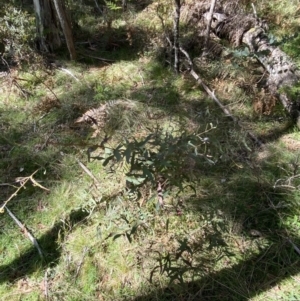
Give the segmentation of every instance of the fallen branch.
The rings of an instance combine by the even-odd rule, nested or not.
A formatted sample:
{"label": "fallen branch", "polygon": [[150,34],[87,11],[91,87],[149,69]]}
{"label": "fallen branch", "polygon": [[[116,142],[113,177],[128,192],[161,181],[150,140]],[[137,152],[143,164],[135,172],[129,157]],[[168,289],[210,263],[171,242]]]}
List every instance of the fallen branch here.
{"label": "fallen branch", "polygon": [[[300,107],[296,100],[289,96],[285,88],[291,88],[299,82],[300,76],[299,70],[290,57],[278,47],[273,45],[270,41],[266,33],[268,29],[266,22],[252,15],[236,15],[230,16],[220,13],[213,13],[213,22],[211,28],[218,37],[227,39],[236,47],[240,46],[242,43],[246,45],[252,55],[256,58],[269,74],[267,82],[267,86],[270,92],[280,100],[283,106],[297,124],[300,124]],[[206,23],[209,23],[209,14],[206,12],[203,16]],[[255,7],[253,7],[254,11],[256,15]]]}
{"label": "fallen branch", "polygon": [[[59,101],[58,97],[57,96],[53,90],[46,84],[42,81],[41,83],[53,94],[55,98]],[[15,82],[17,80],[23,81],[30,82],[30,80],[22,78],[16,77],[14,78]],[[40,80],[40,78],[33,73],[30,74],[33,75],[36,79]]]}
{"label": "fallen branch", "polygon": [[[299,186],[297,186],[293,185],[292,181],[295,179],[300,177],[300,174],[298,174],[293,176],[292,176],[286,179],[283,179],[281,178],[276,181],[273,187],[276,188],[287,188],[292,189],[294,190],[299,188]],[[284,182],[284,184],[277,184],[281,182]]]}
{"label": "fallen branch", "polygon": [[75,283],[79,275],[80,271],[81,268],[84,262],[84,259],[89,250],[89,248],[88,247],[84,247],[82,257],[80,262],[77,267],[76,272],[74,279]]}
{"label": "fallen branch", "polygon": [[77,160],[77,161],[82,169],[84,170],[89,177],[91,177],[97,186],[100,186],[100,182],[98,180],[92,173],[81,161]]}
{"label": "fallen branch", "polygon": [[[189,70],[191,75],[193,76],[197,83],[199,83],[207,93],[217,104],[222,110],[226,116],[230,118],[243,129],[245,129],[244,128],[240,121],[234,116],[231,113],[220,101],[215,95],[213,90],[212,92],[209,88],[203,81],[198,74],[194,71],[193,66],[193,64],[188,54],[184,49],[180,48],[180,50],[186,57],[188,61],[188,64],[186,64]],[[263,142],[258,139],[252,132],[248,131],[246,131],[249,137],[260,147],[263,145]]]}
{"label": "fallen branch", "polygon": [[23,234],[31,241],[38,251],[39,254],[42,260],[44,259],[44,257],[40,247],[36,239],[35,238],[29,231],[25,226],[26,225],[22,224],[20,220],[5,206],[4,207],[4,208],[17,225],[19,226]]}
{"label": "fallen branch", "polygon": [[18,187],[14,193],[1,205],[0,209],[0,213],[5,213],[5,209],[9,215],[14,221],[21,229],[25,236],[31,241],[38,251],[39,254],[42,260],[44,257],[37,241],[35,238],[29,231],[13,213],[8,209],[6,205],[16,196],[21,189],[25,187],[26,183],[30,180],[34,186],[38,186],[40,188],[44,190],[49,191],[50,190],[46,188],[37,182],[33,177],[37,172],[39,170],[36,170],[33,174],[27,177],[20,177],[16,179],[16,183],[20,183],[20,187]]}

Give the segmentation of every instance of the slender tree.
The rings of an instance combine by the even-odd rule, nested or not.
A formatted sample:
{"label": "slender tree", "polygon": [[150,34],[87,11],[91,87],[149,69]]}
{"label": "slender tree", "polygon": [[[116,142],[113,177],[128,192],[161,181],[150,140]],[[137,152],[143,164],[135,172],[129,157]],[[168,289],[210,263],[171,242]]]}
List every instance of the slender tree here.
{"label": "slender tree", "polygon": [[51,0],[33,0],[36,16],[37,38],[37,45],[39,49],[44,52],[52,52],[57,49],[61,46],[61,40],[59,36],[59,29],[57,20],[55,12],[55,9]]}
{"label": "slender tree", "polygon": [[210,32],[211,26],[213,15],[214,9],[216,4],[216,0],[211,0],[210,10],[208,14],[207,21],[207,26],[205,35],[205,39],[203,52],[203,56],[205,56],[207,53],[208,49],[208,45]]}
{"label": "slender tree", "polygon": [[62,0],[52,0],[54,4],[58,18],[64,34],[71,59],[74,60],[76,59],[76,54],[72,31],[71,26],[71,24],[68,17],[67,16],[66,10]]}
{"label": "slender tree", "polygon": [[174,25],[174,68],[176,73],[179,73],[179,38],[180,34],[179,32],[180,18],[180,14],[181,4],[180,0],[174,0],[175,2],[175,6]]}

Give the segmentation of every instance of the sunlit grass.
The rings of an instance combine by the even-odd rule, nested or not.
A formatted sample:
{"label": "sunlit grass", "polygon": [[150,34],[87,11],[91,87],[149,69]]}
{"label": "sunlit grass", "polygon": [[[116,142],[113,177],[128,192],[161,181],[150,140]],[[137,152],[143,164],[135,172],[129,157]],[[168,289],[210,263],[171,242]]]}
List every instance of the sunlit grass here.
{"label": "sunlit grass", "polygon": [[[188,75],[176,76],[172,70],[153,58],[155,46],[144,52],[134,53],[134,48],[115,49],[109,53],[100,48],[94,55],[115,57],[115,62],[105,63],[95,60],[93,65],[63,62],[64,70],[60,67],[49,75],[24,73],[19,76],[27,80],[21,83],[32,95],[26,99],[16,87],[0,96],[0,144],[4,146],[0,153],[1,182],[16,185],[15,178],[29,175],[38,169],[35,179],[50,190],[49,193],[29,184],[7,205],[39,241],[46,256],[46,262],[41,263],[34,247],[5,212],[0,218],[1,232],[0,243],[0,300],[42,300],[47,292],[49,300],[194,300],[198,298],[220,300],[257,300],[298,298],[299,292],[297,288],[299,260],[291,242],[297,244],[299,232],[299,206],[298,180],[290,178],[298,174],[299,133],[286,126],[284,113],[276,111],[276,119],[253,111],[252,102],[260,90],[253,85],[261,78],[251,73],[256,66],[244,60],[206,62],[198,71],[226,106],[244,125],[243,129],[227,117]],[[128,139],[140,141],[160,128],[163,134],[178,137],[184,132],[208,139],[204,148],[214,164],[204,160],[202,164],[189,162],[182,173],[188,172],[192,180],[184,182],[185,190],[166,186],[165,209],[157,207],[156,186],[149,183],[134,194],[126,183],[122,164],[103,167],[103,148],[99,146],[107,133],[110,139],[104,146],[112,148]],[[101,133],[93,139],[91,129],[78,127],[74,121],[86,111],[114,99],[121,99],[136,103],[132,110],[116,110]],[[153,8],[151,15],[144,11],[131,23],[140,25],[146,32],[161,26],[159,19],[148,18],[155,15]],[[94,28],[104,30],[92,17],[80,20],[79,25],[92,36]],[[246,134],[249,129],[267,142],[263,148],[256,148]],[[115,20],[111,33],[125,34],[125,20]],[[55,102],[48,108],[42,100],[47,95],[59,98],[59,105]],[[4,186],[2,202],[15,191],[14,187]],[[87,148],[95,150],[91,153],[95,158],[88,161]],[[257,5],[258,9],[264,11],[266,4]],[[95,178],[80,166],[80,161]],[[293,11],[286,9],[284,15],[290,15]],[[276,4],[276,12],[282,8]],[[121,58],[124,51],[127,60]],[[182,160],[174,154],[178,163]]]}

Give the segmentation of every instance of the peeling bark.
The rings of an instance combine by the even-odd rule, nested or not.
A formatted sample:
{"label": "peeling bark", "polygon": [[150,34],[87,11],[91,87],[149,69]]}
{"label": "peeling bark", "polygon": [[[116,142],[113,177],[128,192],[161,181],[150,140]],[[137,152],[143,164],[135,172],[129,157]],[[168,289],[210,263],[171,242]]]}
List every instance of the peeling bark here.
{"label": "peeling bark", "polygon": [[[207,52],[212,56],[218,56],[220,53],[217,40],[219,38],[229,40],[232,45],[237,47],[243,44],[247,46],[251,52],[263,66],[269,75],[267,82],[267,87],[270,92],[280,100],[283,106],[300,128],[300,100],[292,99],[284,92],[299,82],[300,74],[292,60],[279,48],[271,44],[267,36],[268,26],[264,21],[256,17],[255,14],[244,14],[242,6],[239,5],[239,0],[218,0],[214,11],[211,26],[211,34],[215,39],[210,39]],[[212,0],[194,1],[196,0],[186,0],[181,12],[181,19],[184,24],[188,25],[190,29],[194,31],[194,36],[196,41],[190,41],[191,47],[199,47],[205,40],[205,30],[208,26],[210,5]],[[217,51],[212,52],[212,48]]]}
{"label": "peeling bark", "polygon": [[59,35],[59,29],[57,24],[57,20],[55,15],[55,11],[52,2],[49,0],[33,0],[36,17],[37,37],[38,35],[37,44],[40,51],[47,52],[52,52],[57,49],[61,46],[61,41]]}
{"label": "peeling bark", "polygon": [[60,0],[51,0],[55,3],[54,4],[61,26],[63,30],[64,35],[66,39],[67,46],[70,54],[70,58],[73,60],[77,59],[76,58],[76,54],[72,31],[71,26],[71,24],[68,19],[65,8],[62,1]]}
{"label": "peeling bark", "polygon": [[[245,44],[267,71],[269,74],[267,85],[270,92],[278,97],[286,110],[291,116],[298,123],[300,119],[300,109],[299,105],[295,100],[289,99],[288,95],[283,91],[285,87],[291,87],[298,82],[300,77],[296,67],[290,58],[281,50],[278,47],[271,45],[266,34],[268,28],[266,23],[256,18],[252,15],[235,15],[231,17],[221,13],[214,13],[211,28],[218,37],[227,39],[236,47],[242,44]],[[208,22],[208,12],[203,15],[205,21]]]}
{"label": "peeling bark", "polygon": [[[63,1],[59,0],[33,0],[36,15],[37,39],[37,45],[39,50],[47,53],[52,52],[61,47],[62,43],[59,34],[62,28],[67,44],[71,59],[76,59],[76,54],[72,34],[71,23],[67,15],[64,5]],[[59,22],[61,26],[60,29]]]}

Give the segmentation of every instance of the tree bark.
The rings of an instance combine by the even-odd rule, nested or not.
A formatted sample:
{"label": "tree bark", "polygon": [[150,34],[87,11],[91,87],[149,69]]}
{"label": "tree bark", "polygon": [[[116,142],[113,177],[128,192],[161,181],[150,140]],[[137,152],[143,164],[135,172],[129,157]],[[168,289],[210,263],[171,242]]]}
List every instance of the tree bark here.
{"label": "tree bark", "polygon": [[203,56],[205,56],[207,52],[209,37],[211,26],[213,14],[216,3],[216,0],[212,0],[211,3],[210,10],[208,14],[207,21],[207,28],[205,34],[205,39],[204,43]]}
{"label": "tree bark", "polygon": [[179,0],[175,0],[175,7],[174,26],[174,68],[176,73],[179,73],[179,33],[180,17],[181,1]]}
{"label": "tree bark", "polygon": [[71,60],[75,60],[76,58],[76,52],[73,37],[71,26],[71,24],[67,16],[65,8],[63,4],[62,0],[52,0],[54,4],[58,18],[64,34],[69,52]]}
{"label": "tree bark", "polygon": [[37,41],[37,45],[40,51],[47,52],[52,52],[57,49],[61,46],[61,41],[59,35],[59,30],[56,17],[54,8],[51,0],[33,0],[36,17],[37,37],[38,35]]}
{"label": "tree bark", "polygon": [[[297,83],[300,79],[299,72],[290,58],[282,51],[277,47],[271,44],[266,34],[267,27],[266,23],[258,19],[251,15],[236,15],[229,17],[227,15],[219,13],[214,13],[211,27],[215,34],[222,38],[227,38],[234,46],[238,46],[242,43],[245,44],[267,71],[269,75],[267,83],[268,88],[271,93],[277,96],[286,110],[297,123],[300,124],[300,107],[296,100],[290,99],[284,91],[284,88],[291,87]],[[208,13],[204,13],[204,19],[209,22]]]}

